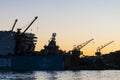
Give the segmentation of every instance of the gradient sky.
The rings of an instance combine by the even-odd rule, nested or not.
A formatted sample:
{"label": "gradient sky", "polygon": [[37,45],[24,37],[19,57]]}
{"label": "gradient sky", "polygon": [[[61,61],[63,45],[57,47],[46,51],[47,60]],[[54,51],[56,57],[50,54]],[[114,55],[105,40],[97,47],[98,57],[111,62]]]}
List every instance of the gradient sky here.
{"label": "gradient sky", "polygon": [[56,39],[57,43],[60,47],[60,49],[67,50],[67,51],[73,49],[73,45],[77,45],[82,43],[92,38],[94,38],[94,42],[89,43],[88,45],[84,47],[84,48],[80,50],[83,51],[85,55],[94,55],[95,52],[98,46],[102,45],[109,42],[110,41],[114,40],[115,42],[110,45],[106,47],[101,51],[103,54],[118,50],[120,50],[120,0],[0,0],[0,30],[9,30],[11,29],[15,19],[17,18],[18,20],[15,30],[18,28],[22,28],[24,30],[27,26],[34,18],[36,16],[40,17],[39,18],[31,27],[27,32],[31,32],[35,33],[38,38],[38,42],[37,45],[36,50],[41,50],[45,44],[48,44],[48,40],[50,39],[52,33],[55,32],[57,33]]}

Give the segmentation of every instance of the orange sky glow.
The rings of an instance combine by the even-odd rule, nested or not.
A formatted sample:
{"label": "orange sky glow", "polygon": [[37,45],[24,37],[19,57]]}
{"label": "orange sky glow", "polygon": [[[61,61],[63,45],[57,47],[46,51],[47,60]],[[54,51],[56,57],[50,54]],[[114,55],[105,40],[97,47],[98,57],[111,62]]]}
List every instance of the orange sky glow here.
{"label": "orange sky glow", "polygon": [[14,30],[15,32],[17,28],[22,28],[23,31],[27,26],[34,18],[35,16],[39,16],[38,17],[37,21],[33,24],[27,32],[31,32],[35,33],[38,38],[36,49],[37,51],[41,50],[44,46],[46,44],[48,44],[48,40],[50,39],[53,32],[57,33],[56,39],[57,43],[60,47],[60,49],[68,51],[72,49],[73,49],[73,45],[78,45],[92,38],[94,38],[94,42],[91,42],[83,48],[80,50],[83,51],[84,55],[94,55],[98,46],[102,45],[111,41],[114,40],[114,42],[103,49],[101,51],[103,54],[116,51],[116,50],[120,50],[120,4],[119,6],[120,1],[118,0],[9,0],[11,1],[5,0],[1,0],[0,3],[0,8],[1,12],[0,19],[0,30],[10,30],[13,24],[15,19],[18,19],[18,23],[17,23],[15,28]]}

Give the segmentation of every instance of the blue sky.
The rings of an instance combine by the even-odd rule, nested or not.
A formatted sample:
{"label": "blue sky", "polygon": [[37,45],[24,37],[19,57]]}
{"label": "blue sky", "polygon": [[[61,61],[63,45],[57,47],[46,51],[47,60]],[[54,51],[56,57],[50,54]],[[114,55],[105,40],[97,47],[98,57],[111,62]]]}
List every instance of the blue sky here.
{"label": "blue sky", "polygon": [[120,37],[119,39],[120,31],[120,4],[119,6],[120,2],[119,0],[0,0],[0,26],[0,30],[7,30],[11,29],[15,19],[18,18],[18,22],[15,29],[16,31],[16,28],[21,28],[24,30],[27,25],[33,20],[35,16],[38,16],[39,18],[31,27],[27,32],[31,32],[31,28],[33,33],[34,32],[38,38],[37,50],[40,50],[44,45],[48,43],[48,41],[50,38],[52,33],[55,32],[57,33],[57,43],[60,47],[62,49],[68,50],[72,49],[74,44],[75,45],[80,44],[92,38],[94,38],[94,44],[92,43],[89,44],[84,48],[82,50],[86,55],[90,55],[89,54],[93,55],[96,50],[98,46],[113,40],[115,41],[114,43],[102,50],[102,53],[107,53],[111,51],[115,51],[120,49]]}

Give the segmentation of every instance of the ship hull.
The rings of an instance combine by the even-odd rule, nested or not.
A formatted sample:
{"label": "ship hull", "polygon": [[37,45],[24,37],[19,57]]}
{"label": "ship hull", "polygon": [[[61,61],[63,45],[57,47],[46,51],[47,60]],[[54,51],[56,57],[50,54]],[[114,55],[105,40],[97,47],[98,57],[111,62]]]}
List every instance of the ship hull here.
{"label": "ship hull", "polygon": [[64,69],[63,62],[63,56],[60,56],[56,55],[58,56],[52,55],[26,55],[22,56],[0,56],[0,69],[3,70],[10,70],[21,71],[25,71],[40,70],[62,70]]}

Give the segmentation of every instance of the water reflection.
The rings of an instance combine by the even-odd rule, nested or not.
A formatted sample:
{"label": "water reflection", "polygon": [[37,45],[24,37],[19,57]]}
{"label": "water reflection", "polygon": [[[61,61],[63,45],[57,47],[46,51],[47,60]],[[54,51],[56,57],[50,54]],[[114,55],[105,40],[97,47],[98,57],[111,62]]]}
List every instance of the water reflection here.
{"label": "water reflection", "polygon": [[0,72],[0,80],[35,80],[34,76],[32,76],[34,75],[29,72],[23,72],[25,73],[21,72],[23,73],[19,72],[20,73],[16,72]]}
{"label": "water reflection", "polygon": [[[46,75],[43,74],[43,76],[40,76],[35,79],[38,80],[119,80],[120,76],[119,78],[120,74],[120,71],[114,71],[110,70],[112,71],[106,70],[108,71],[63,71],[53,72],[55,71],[51,72],[45,72]],[[42,73],[38,72],[37,71],[37,75]]]}
{"label": "water reflection", "polygon": [[86,71],[82,70],[84,71],[41,71],[25,72],[20,73],[22,72],[0,72],[0,80],[119,80],[120,78],[120,71],[118,70],[113,70],[97,71]]}

